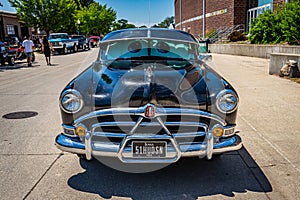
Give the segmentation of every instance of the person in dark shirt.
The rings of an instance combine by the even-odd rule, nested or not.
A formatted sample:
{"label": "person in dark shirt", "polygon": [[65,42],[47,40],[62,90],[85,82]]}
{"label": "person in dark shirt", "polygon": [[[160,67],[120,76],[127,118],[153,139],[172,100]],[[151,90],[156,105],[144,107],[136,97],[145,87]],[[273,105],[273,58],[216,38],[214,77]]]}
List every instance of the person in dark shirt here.
{"label": "person in dark shirt", "polygon": [[52,66],[51,65],[51,48],[50,43],[47,38],[47,36],[43,36],[42,49],[42,50],[44,53],[47,64],[48,65]]}

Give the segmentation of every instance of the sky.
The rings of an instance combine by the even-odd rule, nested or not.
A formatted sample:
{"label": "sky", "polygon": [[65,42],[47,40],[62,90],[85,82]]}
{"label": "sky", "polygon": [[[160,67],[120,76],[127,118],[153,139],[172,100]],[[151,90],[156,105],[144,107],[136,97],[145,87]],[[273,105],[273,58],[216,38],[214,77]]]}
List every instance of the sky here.
{"label": "sky", "polygon": [[[117,19],[125,19],[129,21],[129,23],[135,24],[136,26],[140,26],[144,25],[149,26],[160,23],[162,21],[167,17],[174,16],[174,0],[97,0],[101,5],[105,4],[113,9],[117,12]],[[15,12],[15,9],[11,7],[7,0],[0,0],[4,7],[0,7],[0,10],[10,11],[11,12]],[[149,12],[149,6],[151,11]],[[150,21],[149,19],[149,15],[150,13]],[[150,1],[150,7],[149,5]]]}

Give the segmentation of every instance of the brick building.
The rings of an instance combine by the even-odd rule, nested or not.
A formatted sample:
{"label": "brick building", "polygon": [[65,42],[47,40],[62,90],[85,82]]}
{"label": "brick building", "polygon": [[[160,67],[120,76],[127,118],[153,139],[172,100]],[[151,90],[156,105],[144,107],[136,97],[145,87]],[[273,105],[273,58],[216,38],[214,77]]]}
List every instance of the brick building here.
{"label": "brick building", "polygon": [[21,39],[30,33],[29,28],[20,23],[16,14],[16,13],[9,12],[5,11],[0,11],[0,41],[4,41],[5,38],[11,36],[15,36]]}
{"label": "brick building", "polygon": [[[221,27],[228,27],[241,24],[246,31],[252,18],[256,18],[259,14],[268,9],[273,9],[276,4],[280,4],[288,1],[286,0],[174,0],[175,10],[175,23],[176,29],[180,29],[191,33],[196,36],[202,36],[204,30],[206,35],[207,34]],[[203,15],[203,1],[204,3],[205,17]],[[204,29],[203,28],[203,17],[205,22]]]}

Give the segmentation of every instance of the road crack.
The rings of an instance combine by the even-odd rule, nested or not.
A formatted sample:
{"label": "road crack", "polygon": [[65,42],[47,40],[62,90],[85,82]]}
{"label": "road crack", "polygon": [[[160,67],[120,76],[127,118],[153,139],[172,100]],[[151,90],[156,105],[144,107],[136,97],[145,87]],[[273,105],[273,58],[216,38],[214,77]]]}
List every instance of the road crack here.
{"label": "road crack", "polygon": [[47,173],[57,161],[63,154],[64,153],[60,153],[57,157],[51,164],[47,169],[42,175],[39,179],[33,186],[30,190],[25,196],[23,199],[23,200],[27,199],[27,198],[36,187],[45,176]]}

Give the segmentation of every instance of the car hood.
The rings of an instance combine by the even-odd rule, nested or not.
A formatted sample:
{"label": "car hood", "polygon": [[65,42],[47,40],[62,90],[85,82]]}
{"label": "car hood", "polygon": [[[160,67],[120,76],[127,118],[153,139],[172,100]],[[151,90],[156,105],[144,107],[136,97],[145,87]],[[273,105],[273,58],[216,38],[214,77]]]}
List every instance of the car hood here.
{"label": "car hood", "polygon": [[93,67],[93,89],[92,96],[95,107],[96,110],[108,107],[137,107],[145,105],[149,103],[164,107],[194,107],[192,108],[207,110],[207,99],[206,84],[201,69],[196,67],[185,69],[157,68],[150,64],[147,64],[137,68],[131,69],[118,69],[110,68],[106,65],[99,64]]}

